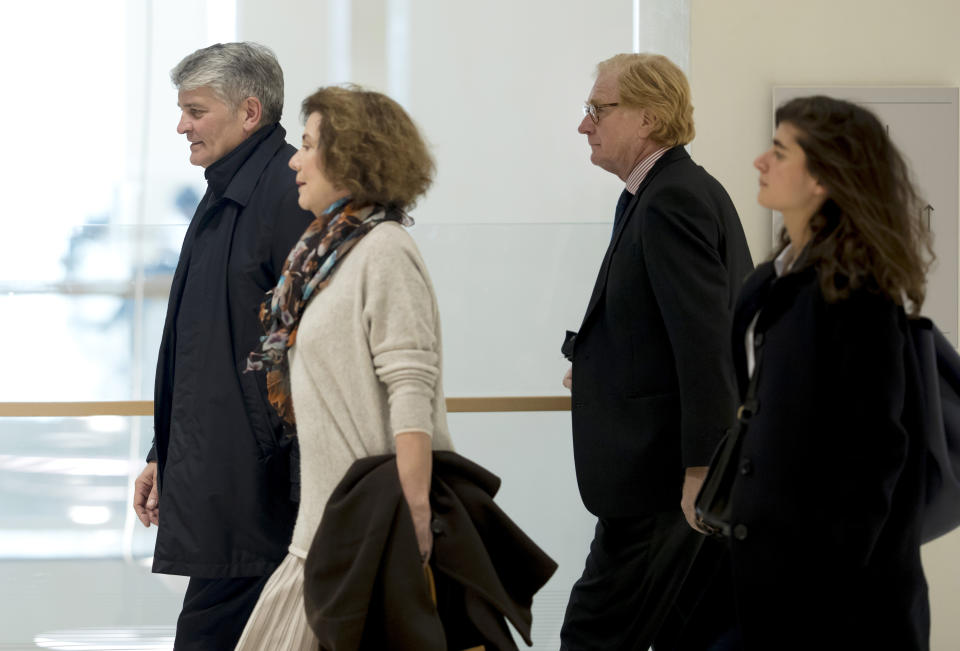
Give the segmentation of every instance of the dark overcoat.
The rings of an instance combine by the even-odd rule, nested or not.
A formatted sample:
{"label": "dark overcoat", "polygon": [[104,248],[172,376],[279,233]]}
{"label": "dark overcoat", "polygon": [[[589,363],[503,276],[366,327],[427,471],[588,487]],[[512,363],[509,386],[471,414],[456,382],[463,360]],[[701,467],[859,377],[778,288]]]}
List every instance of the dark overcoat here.
{"label": "dark overcoat", "polygon": [[172,284],[157,366],[155,389],[155,440],[149,459],[158,460],[160,519],[153,568],[156,572],[202,577],[258,576],[270,573],[285,555],[296,513],[296,503],[291,500],[290,445],[283,441],[280,420],[267,401],[263,373],[243,373],[247,356],[258,344],[262,331],[257,314],[265,293],[275,285],[289,251],[313,218],[299,207],[293,171],[286,166],[295,149],[285,142],[284,128],[277,124],[262,128],[206,170],[208,189],[187,231]]}
{"label": "dark overcoat", "polygon": [[738,611],[746,649],[893,649],[904,651],[928,648],[929,622],[927,591],[919,552],[925,450],[918,423],[917,367],[903,309],[879,293],[861,289],[840,302],[828,303],[822,294],[815,268],[808,266],[777,279],[772,263],[765,263],[745,284],[735,315],[733,342],[740,391],[748,385],[744,336],[758,310],[754,341],[757,354],[757,409],[747,428],[732,495],[733,535],[730,542]]}
{"label": "dark overcoat", "polygon": [[349,649],[438,651],[482,647],[490,651],[518,649],[506,624],[508,620],[530,646],[531,610],[533,596],[548,580],[558,566],[492,501],[500,486],[500,478],[451,451],[434,451],[430,495],[434,541],[430,563],[435,581],[435,600],[432,596],[420,560],[413,523],[399,480],[395,455],[382,455],[356,460],[330,497],[304,565],[304,604],[309,624],[318,637],[320,649],[338,651]]}
{"label": "dark overcoat", "polygon": [[576,472],[585,507],[599,517],[632,517],[679,509],[684,468],[708,465],[713,450],[731,422],[737,402],[729,339],[733,305],[741,283],[753,267],[739,217],[725,189],[689,156],[682,146],[667,151],[647,174],[613,234],[573,348],[572,426]]}

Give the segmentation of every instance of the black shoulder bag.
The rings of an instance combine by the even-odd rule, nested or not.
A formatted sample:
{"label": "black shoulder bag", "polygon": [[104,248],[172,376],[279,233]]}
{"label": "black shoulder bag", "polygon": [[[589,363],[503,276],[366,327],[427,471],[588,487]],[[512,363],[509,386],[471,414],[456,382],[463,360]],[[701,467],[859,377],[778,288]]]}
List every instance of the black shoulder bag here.
{"label": "black shoulder bag", "polygon": [[920,389],[925,397],[922,434],[927,448],[926,479],[926,491],[921,540],[925,543],[951,531],[960,525],[960,356],[949,341],[928,318],[909,320],[909,334],[919,367]]}
{"label": "black shoulder bag", "polygon": [[[921,435],[927,451],[926,476],[926,490],[921,540],[925,543],[960,527],[960,356],[950,343],[929,319],[921,318],[909,321],[910,341],[919,367],[920,391],[925,397]],[[712,534],[729,537],[731,531],[730,498],[733,484],[737,475],[741,446],[751,417],[757,408],[756,389],[762,348],[756,351],[756,362],[743,403],[738,410],[736,423],[728,432],[713,455],[708,473],[695,504],[696,514],[702,527]]]}
{"label": "black shoulder bag", "polygon": [[705,479],[696,499],[695,511],[699,524],[710,534],[729,537],[731,530],[730,498],[733,484],[737,475],[741,446],[751,418],[756,411],[758,404],[756,397],[757,379],[759,374],[762,348],[755,348],[755,362],[743,402],[738,409],[736,422],[727,432],[714,453]]}

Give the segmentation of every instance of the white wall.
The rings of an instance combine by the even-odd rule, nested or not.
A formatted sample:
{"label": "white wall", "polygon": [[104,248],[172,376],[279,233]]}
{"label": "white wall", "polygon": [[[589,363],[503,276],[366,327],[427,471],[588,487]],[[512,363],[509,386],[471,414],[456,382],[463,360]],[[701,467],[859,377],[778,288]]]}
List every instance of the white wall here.
{"label": "white wall", "polygon": [[[950,0],[807,0],[791,3],[780,0],[691,0],[691,80],[698,136],[692,146],[693,157],[725,185],[740,213],[755,261],[769,255],[771,238],[770,212],[756,205],[757,176],[751,161],[768,146],[772,131],[771,90],[774,85],[960,85],[960,41],[955,34],[960,20],[960,4]],[[924,558],[932,605],[932,650],[946,651],[960,648],[960,562],[960,531],[924,548]]]}
{"label": "white wall", "polygon": [[321,85],[350,81],[388,92],[404,105],[423,130],[438,160],[436,183],[414,213],[420,223],[610,222],[618,191],[616,178],[591,166],[585,138],[576,132],[596,62],[620,51],[630,51],[633,37],[631,0],[607,0],[604,11],[590,11],[570,5],[560,10],[552,0],[491,0],[480,4],[442,0],[321,0],[317,2],[239,0],[238,37],[261,42],[275,49],[286,74],[287,92],[284,126],[299,140],[298,105],[306,93]]}
{"label": "white wall", "polygon": [[933,85],[960,86],[960,43],[954,30],[960,17],[960,5],[952,0],[916,0],[908,4],[894,0],[808,0],[790,3],[783,0],[691,0],[691,63],[690,74],[698,133],[690,149],[695,158],[723,183],[738,207],[755,260],[764,259],[770,250],[770,213],[756,204],[757,179],[751,161],[768,146],[772,132],[771,92],[774,85]]}

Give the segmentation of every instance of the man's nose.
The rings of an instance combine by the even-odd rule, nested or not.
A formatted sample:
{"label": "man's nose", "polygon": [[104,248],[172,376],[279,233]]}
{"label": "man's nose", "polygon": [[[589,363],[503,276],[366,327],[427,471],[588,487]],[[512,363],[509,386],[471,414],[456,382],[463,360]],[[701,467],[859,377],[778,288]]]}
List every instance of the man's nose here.
{"label": "man's nose", "polygon": [[585,115],[581,121],[578,127],[578,132],[582,134],[588,134],[593,131],[595,126],[592,121],[589,115]]}
{"label": "man's nose", "polygon": [[185,134],[189,129],[188,122],[185,116],[182,115],[178,123],[177,128],[177,132],[180,134]]}

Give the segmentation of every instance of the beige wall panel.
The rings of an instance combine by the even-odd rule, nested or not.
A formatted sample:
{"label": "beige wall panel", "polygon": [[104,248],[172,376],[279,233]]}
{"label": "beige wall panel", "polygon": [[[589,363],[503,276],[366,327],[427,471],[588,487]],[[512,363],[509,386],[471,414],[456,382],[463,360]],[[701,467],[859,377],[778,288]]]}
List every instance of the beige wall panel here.
{"label": "beige wall panel", "polygon": [[[956,25],[960,23],[960,4],[949,0],[918,0],[908,3],[891,0],[807,0],[798,3],[779,0],[691,0],[691,79],[698,135],[692,146],[692,155],[725,185],[739,210],[755,261],[766,258],[770,252],[771,230],[770,212],[756,204],[757,176],[751,162],[768,145],[772,131],[771,90],[774,85],[857,85],[890,86],[907,85],[960,86],[960,41],[956,37]],[[932,650],[953,651],[960,646],[960,530],[924,548],[924,558],[932,605]]]}

